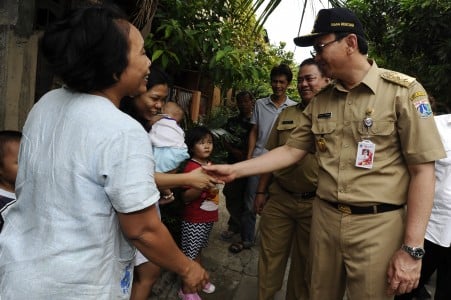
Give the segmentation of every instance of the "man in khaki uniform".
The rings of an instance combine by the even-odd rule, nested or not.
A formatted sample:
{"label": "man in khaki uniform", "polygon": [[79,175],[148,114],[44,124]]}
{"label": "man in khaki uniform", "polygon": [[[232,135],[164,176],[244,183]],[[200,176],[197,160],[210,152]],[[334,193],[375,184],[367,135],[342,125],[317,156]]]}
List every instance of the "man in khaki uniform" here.
{"label": "man in khaki uniform", "polygon": [[[312,300],[342,299],[345,289],[349,299],[392,299],[394,294],[402,294],[410,291],[417,286],[420,273],[425,230],[431,210],[434,192],[434,161],[445,156],[425,90],[415,79],[399,73],[379,68],[374,61],[367,59],[367,45],[361,23],[352,12],[343,7],[319,10],[312,34],[294,39],[297,45],[314,47],[316,60],[328,76],[334,78],[336,82],[320,92],[301,115],[301,126],[294,130],[286,145],[277,148],[255,159],[232,165],[217,165],[204,168],[224,180],[272,171],[289,165],[304,157],[308,151],[316,151],[319,164],[317,196],[313,205],[313,210],[310,245],[310,257],[312,266],[310,294]],[[372,157],[367,163],[367,155]],[[407,203],[407,210],[402,209]]]}
{"label": "man in khaki uniform", "polygon": [[[261,215],[260,224],[261,243],[259,253],[258,276],[258,299],[263,300],[271,300],[282,285],[286,266],[291,251],[291,261],[285,300],[308,299],[309,291],[309,284],[305,278],[309,246],[310,227],[312,212],[312,202],[316,193],[318,165],[314,154],[308,154],[306,158],[287,168],[271,173],[261,174],[255,201],[255,211]],[[325,87],[329,81],[323,74],[314,60],[310,58],[303,61],[300,65],[297,80],[297,87],[303,101],[297,105],[289,107],[280,113],[273,126],[265,148],[269,150],[285,144],[293,129],[299,126],[300,114],[318,91]]]}

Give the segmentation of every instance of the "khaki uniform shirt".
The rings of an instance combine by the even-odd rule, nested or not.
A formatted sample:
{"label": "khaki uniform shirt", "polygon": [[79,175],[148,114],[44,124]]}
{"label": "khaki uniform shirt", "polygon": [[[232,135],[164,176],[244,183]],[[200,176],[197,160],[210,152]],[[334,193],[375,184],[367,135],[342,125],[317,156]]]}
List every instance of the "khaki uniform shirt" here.
{"label": "khaki uniform shirt", "polygon": [[[316,149],[319,164],[318,187],[317,194],[321,199],[349,204],[366,205],[385,203],[400,205],[406,202],[410,178],[407,166],[411,164],[417,164],[434,161],[445,156],[424,88],[412,78],[402,74],[379,68],[371,60],[372,66],[360,84],[349,91],[339,83],[333,84],[321,91],[304,111],[301,117],[301,126],[294,130],[286,144],[299,149],[310,150]],[[375,144],[373,168],[369,169],[355,167],[355,163],[358,143],[366,138]],[[374,124],[367,130],[362,121],[369,114]],[[325,147],[319,147],[323,140]]]}
{"label": "khaki uniform shirt", "polygon": [[[318,164],[314,155],[309,153],[305,158],[289,167],[273,172],[273,179],[284,189],[292,193],[298,193],[311,192],[316,191],[318,171]],[[270,133],[266,147],[269,150],[285,144],[291,133],[300,124],[302,111],[300,104],[291,106],[282,111],[276,120]]]}

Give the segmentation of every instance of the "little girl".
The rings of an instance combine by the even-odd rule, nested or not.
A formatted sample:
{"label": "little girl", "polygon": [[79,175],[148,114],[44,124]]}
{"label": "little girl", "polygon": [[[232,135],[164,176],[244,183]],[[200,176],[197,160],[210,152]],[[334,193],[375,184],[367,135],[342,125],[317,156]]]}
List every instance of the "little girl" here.
{"label": "little girl", "polygon": [[[201,264],[201,253],[202,249],[208,246],[208,239],[214,223],[218,220],[218,201],[219,197],[217,189],[213,188],[209,190],[200,190],[193,188],[186,187],[182,195],[186,205],[183,213],[181,234],[182,236],[182,250],[186,256]],[[189,131],[186,137],[186,142],[190,158],[185,167],[184,172],[189,172],[209,163],[209,158],[213,150],[213,136],[209,129],[202,126],[193,128]],[[202,298],[196,293],[186,293],[183,284],[178,294],[180,299],[187,300],[198,300]],[[204,286],[203,290],[206,294],[215,292],[215,286],[209,282]]]}

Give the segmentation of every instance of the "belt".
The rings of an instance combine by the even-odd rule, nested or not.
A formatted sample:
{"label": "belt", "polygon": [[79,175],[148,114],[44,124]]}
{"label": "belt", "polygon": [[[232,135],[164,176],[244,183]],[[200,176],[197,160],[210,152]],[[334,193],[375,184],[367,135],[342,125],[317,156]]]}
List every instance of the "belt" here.
{"label": "belt", "polygon": [[347,214],[374,214],[386,212],[396,210],[404,207],[404,205],[385,204],[381,204],[368,206],[356,206],[339,203],[329,202],[330,201],[325,201],[326,203],[335,208],[341,212]]}
{"label": "belt", "polygon": [[287,189],[276,179],[276,181],[281,189],[290,194],[294,197],[296,198],[307,199],[314,198],[312,197],[316,196],[316,191],[306,192],[297,193],[299,192],[293,192]]}
{"label": "belt", "polygon": [[302,199],[308,199],[312,198],[316,195],[316,191],[312,191],[314,192],[310,192],[294,193],[289,193],[292,194],[294,197],[298,198],[298,197]]}

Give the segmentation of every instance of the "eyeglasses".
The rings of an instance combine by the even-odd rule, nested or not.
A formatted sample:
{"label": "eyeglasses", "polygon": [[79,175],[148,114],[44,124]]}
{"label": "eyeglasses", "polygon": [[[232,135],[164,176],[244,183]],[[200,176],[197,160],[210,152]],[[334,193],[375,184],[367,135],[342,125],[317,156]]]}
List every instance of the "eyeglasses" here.
{"label": "eyeglasses", "polygon": [[325,48],[329,45],[342,39],[343,38],[336,38],[336,39],[329,42],[315,45],[313,45],[314,50],[310,51],[310,55],[311,54],[313,58],[317,55],[322,53],[324,49]]}

